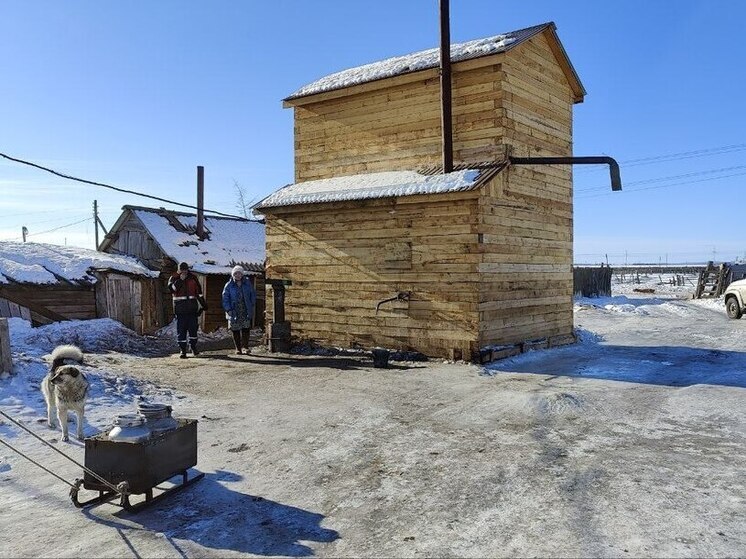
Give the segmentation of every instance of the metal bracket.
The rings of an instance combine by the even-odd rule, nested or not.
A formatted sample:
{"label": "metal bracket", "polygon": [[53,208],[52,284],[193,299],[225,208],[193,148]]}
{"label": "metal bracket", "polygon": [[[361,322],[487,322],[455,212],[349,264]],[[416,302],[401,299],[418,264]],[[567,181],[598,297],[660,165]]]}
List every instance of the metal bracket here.
{"label": "metal bracket", "polygon": [[385,303],[399,300],[400,301],[410,301],[412,293],[411,291],[399,291],[395,297],[390,298],[380,301],[376,306],[376,313],[377,315],[381,305]]}

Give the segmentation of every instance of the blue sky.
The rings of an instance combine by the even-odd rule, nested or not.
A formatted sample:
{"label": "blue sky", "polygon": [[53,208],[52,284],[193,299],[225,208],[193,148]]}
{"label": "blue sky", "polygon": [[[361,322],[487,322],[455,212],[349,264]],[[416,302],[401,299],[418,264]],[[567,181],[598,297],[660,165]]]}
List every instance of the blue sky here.
{"label": "blue sky", "polygon": [[[292,110],[282,109],[281,99],[308,82],[335,71],[438,45],[438,0],[345,0],[244,2],[139,1],[123,2],[2,0],[0,8],[0,151],[73,175],[195,204],[196,165],[205,165],[207,208],[237,213],[234,180],[258,199],[293,179]],[[552,21],[588,92],[585,102],[574,107],[575,155],[611,155],[621,162],[625,191],[611,194],[605,169],[578,168],[575,178],[575,260],[585,262],[678,262],[746,258],[746,235],[741,224],[746,203],[746,117],[741,105],[746,97],[746,46],[741,37],[746,1],[511,2],[451,0],[451,40],[459,42]],[[97,198],[105,225],[112,225],[124,204],[161,205],[146,200],[68,181],[0,159],[0,241],[20,236],[21,226],[29,227],[30,240],[93,247],[92,201]]]}

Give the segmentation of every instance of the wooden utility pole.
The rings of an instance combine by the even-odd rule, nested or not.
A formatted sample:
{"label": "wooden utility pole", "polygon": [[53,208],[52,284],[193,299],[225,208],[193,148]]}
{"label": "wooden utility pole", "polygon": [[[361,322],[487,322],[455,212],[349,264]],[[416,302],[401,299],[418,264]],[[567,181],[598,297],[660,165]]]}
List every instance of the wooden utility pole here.
{"label": "wooden utility pole", "polygon": [[440,0],[440,63],[441,105],[442,149],[443,173],[449,173],[453,171],[453,158],[451,80],[449,0]]}
{"label": "wooden utility pole", "polygon": [[94,220],[95,230],[95,241],[96,247],[94,249],[99,250],[100,243],[99,242],[99,235],[98,230],[99,226],[103,231],[105,235],[108,235],[108,231],[101,220],[98,214],[98,209],[97,200],[94,200],[93,205]]}
{"label": "wooden utility pole", "polygon": [[7,318],[0,318],[0,374],[8,373],[8,374],[12,373],[12,369],[11,348],[10,344],[8,320]]}
{"label": "wooden utility pole", "polygon": [[98,213],[97,200],[93,200],[93,213],[95,232],[95,250],[98,250],[99,244],[99,235],[98,224],[99,220],[98,217]]}

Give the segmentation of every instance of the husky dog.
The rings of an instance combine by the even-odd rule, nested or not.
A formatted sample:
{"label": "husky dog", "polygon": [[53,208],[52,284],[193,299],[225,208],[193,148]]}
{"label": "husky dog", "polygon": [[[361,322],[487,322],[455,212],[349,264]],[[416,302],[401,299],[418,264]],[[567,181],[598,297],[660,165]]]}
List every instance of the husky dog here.
{"label": "husky dog", "polygon": [[82,441],[83,437],[84,407],[89,385],[88,381],[80,370],[69,363],[73,362],[79,364],[83,362],[83,354],[79,347],[71,345],[62,345],[54,349],[49,373],[43,379],[41,387],[47,405],[48,425],[52,428],[56,428],[55,412],[61,426],[63,434],[62,441],[69,441],[68,430],[68,411],[75,411],[77,418],[77,438]]}

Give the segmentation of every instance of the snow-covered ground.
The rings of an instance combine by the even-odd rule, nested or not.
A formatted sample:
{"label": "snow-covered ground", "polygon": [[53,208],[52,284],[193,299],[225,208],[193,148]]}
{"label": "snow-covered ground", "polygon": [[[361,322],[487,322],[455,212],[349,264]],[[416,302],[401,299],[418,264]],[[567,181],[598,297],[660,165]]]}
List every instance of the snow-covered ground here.
{"label": "snow-covered ground", "polygon": [[[388,370],[375,369],[365,356],[272,355],[258,350],[246,357],[222,351],[184,360],[147,354],[154,340],[140,338],[110,320],[32,328],[17,318],[10,323],[16,374],[0,381],[0,408],[79,461],[84,449],[74,438],[67,444],[44,424],[44,404],[37,386],[46,371],[45,357],[57,343],[76,341],[84,346],[92,393],[86,416],[86,435],[105,429],[115,414],[133,411],[137,396],[172,405],[176,416],[199,418],[199,469],[208,475],[198,484],[135,516],[107,504],[81,512],[72,507],[60,482],[5,448],[0,448],[0,556],[121,556],[194,557],[293,556],[452,556],[715,557],[742,556],[746,545],[746,484],[741,467],[746,459],[746,320],[728,320],[721,300],[691,301],[694,285],[676,286],[657,276],[614,285],[612,298],[577,299],[574,314],[581,341],[573,346],[531,352],[484,367],[466,364],[397,362]],[[70,480],[80,475],[78,469],[8,423],[0,427],[1,437]]]}
{"label": "snow-covered ground", "polygon": [[[86,416],[85,435],[89,436],[107,428],[117,413],[135,413],[138,399],[143,398],[172,405],[179,400],[187,397],[182,394],[176,395],[172,390],[160,388],[134,377],[115,372],[105,366],[106,361],[117,362],[117,353],[108,354],[112,349],[122,353],[146,354],[157,349],[151,341],[138,335],[111,319],[55,323],[44,327],[34,328],[26,321],[19,318],[10,318],[9,322],[14,366],[14,374],[0,380],[0,410],[25,423],[40,423],[41,418],[46,416],[46,408],[39,384],[48,371],[50,352],[58,345],[70,343],[78,345],[86,352],[102,353],[96,361],[104,365],[95,367],[84,364],[81,368],[90,383]],[[15,427],[3,423],[0,417],[0,436],[14,438],[18,434]],[[0,457],[0,471],[4,463]]]}

